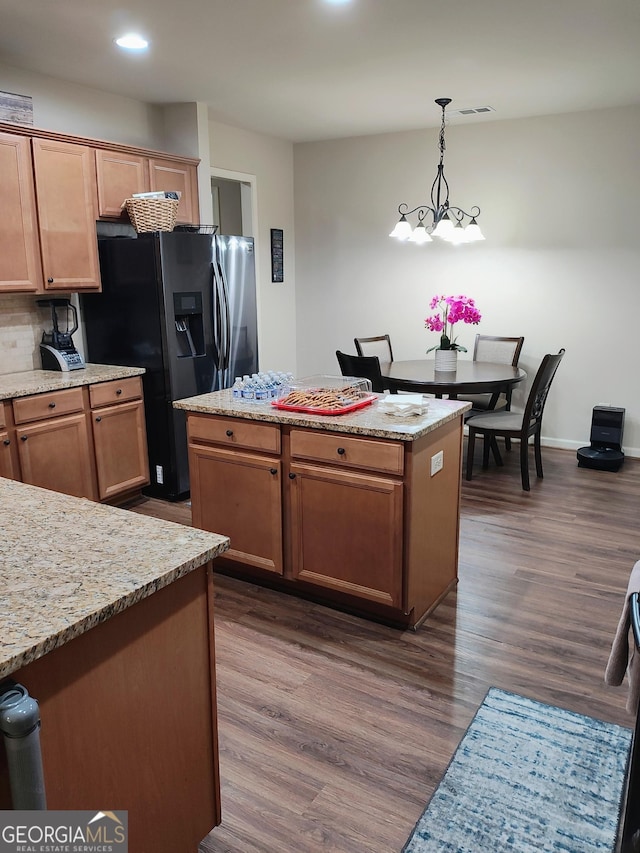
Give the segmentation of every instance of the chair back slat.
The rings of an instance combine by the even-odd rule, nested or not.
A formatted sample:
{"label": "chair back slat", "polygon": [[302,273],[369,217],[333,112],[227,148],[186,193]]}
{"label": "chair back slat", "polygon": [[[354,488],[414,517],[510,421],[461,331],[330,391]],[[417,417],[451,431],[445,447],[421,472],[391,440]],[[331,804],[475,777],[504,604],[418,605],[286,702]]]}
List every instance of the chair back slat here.
{"label": "chair back slat", "polygon": [[378,336],[354,338],[354,342],[358,356],[377,356],[381,362],[389,362],[393,361],[393,354],[389,334]]}
{"label": "chair back slat", "polygon": [[504,364],[510,364],[515,367],[517,366],[524,341],[524,337],[505,337],[489,336],[477,334],[475,341],[473,360],[490,362]]}

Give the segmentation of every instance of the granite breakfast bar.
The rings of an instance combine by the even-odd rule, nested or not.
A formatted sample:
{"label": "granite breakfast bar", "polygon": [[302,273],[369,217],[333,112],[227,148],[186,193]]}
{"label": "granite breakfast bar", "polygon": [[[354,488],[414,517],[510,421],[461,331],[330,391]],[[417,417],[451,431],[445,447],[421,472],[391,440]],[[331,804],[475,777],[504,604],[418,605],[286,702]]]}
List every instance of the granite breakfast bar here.
{"label": "granite breakfast bar", "polygon": [[230,549],[215,563],[216,569],[403,627],[416,627],[457,582],[457,567],[463,416],[470,403],[429,398],[426,415],[396,417],[383,412],[378,402],[352,413],[324,415],[282,410],[264,402],[235,401],[229,389],[174,402],[174,406],[187,412],[193,525],[230,536]]}
{"label": "granite breakfast bar", "polygon": [[[0,544],[0,682],[7,677],[22,685],[40,702],[41,740],[48,809],[128,809],[130,849],[159,851],[196,850],[201,839],[221,820],[217,752],[211,561],[228,548],[226,537],[0,478],[2,533]],[[0,808],[11,808],[5,752],[0,749]]]}

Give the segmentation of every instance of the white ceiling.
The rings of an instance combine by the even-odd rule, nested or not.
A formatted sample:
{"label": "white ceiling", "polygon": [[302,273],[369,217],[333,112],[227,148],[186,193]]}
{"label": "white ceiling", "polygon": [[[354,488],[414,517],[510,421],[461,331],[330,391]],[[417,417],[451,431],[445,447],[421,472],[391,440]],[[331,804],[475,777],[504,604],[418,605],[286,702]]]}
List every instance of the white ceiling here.
{"label": "white ceiling", "polygon": [[[206,102],[214,119],[298,142],[437,126],[441,112],[433,102],[436,97],[451,97],[453,109],[490,105],[496,112],[457,121],[495,120],[640,103],[640,0],[355,0],[338,6],[323,0],[0,0],[0,60],[4,63],[152,103]],[[142,32],[152,43],[147,55],[125,55],[111,40],[129,29]]]}

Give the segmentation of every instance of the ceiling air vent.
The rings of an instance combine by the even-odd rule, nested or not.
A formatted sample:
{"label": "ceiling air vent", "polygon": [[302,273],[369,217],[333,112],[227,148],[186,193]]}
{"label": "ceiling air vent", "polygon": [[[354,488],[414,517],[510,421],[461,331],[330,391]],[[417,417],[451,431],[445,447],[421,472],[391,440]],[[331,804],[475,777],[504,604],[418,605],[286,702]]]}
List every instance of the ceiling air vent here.
{"label": "ceiling air vent", "polygon": [[447,116],[453,116],[457,115],[462,116],[468,116],[477,114],[481,114],[495,112],[495,109],[489,106],[483,106],[475,108],[468,108],[453,110],[447,110]]}

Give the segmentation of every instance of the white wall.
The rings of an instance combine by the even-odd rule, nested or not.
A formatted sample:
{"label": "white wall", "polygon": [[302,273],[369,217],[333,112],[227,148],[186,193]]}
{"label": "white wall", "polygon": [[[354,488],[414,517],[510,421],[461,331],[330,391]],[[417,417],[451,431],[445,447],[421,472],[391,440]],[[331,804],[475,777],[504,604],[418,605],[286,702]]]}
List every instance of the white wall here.
{"label": "white wall", "polygon": [[[296,273],[294,261],[295,240],[293,210],[293,147],[290,142],[211,121],[209,126],[211,167],[254,175],[256,179],[256,199],[259,228],[256,247],[258,270],[259,359],[261,368],[296,372]],[[284,232],[284,283],[271,283],[270,228],[281,228]]]}
{"label": "white wall", "polygon": [[626,453],[640,457],[640,361],[637,330],[640,316],[640,254],[636,208],[640,194],[640,165],[636,148],[640,133],[640,106],[514,121],[448,125],[445,170],[451,189],[450,203],[467,209],[475,203],[483,209],[480,221],[487,242],[461,247],[433,243],[422,246],[403,244],[386,237],[397,220],[397,205],[405,201],[412,207],[427,201],[438,159],[437,129],[296,145],[294,149],[296,226],[298,373],[337,373],[336,348],[354,353],[353,336],[390,333],[397,359],[421,358],[438,337],[423,328],[430,298],[436,293],[473,295],[484,317],[479,327],[459,325],[459,342],[472,349],[475,333],[526,336],[520,363],[532,376],[545,352],[567,351],[549,398],[543,425],[544,440],[557,446],[578,447],[588,442],[593,405],[626,407],[624,442]]}
{"label": "white wall", "polygon": [[34,126],[38,128],[162,150],[163,128],[162,109],[141,102],[0,64],[0,90],[30,96],[33,100]]}

